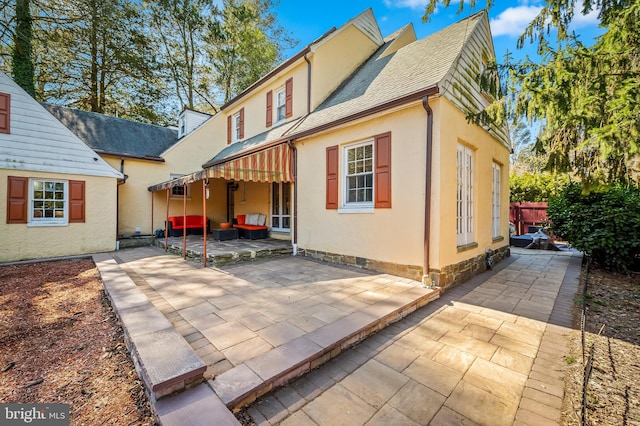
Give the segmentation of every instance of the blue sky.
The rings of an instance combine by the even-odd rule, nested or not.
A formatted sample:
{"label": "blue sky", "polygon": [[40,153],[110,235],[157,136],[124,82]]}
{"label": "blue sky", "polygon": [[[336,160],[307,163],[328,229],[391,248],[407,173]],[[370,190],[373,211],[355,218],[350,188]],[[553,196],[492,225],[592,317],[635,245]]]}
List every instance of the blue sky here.
{"label": "blue sky", "polygon": [[[285,53],[286,59],[334,26],[339,27],[368,8],[372,8],[383,36],[390,34],[409,22],[413,23],[418,39],[422,38],[439,30],[479,10],[486,4],[486,0],[476,0],[476,9],[472,10],[467,7],[461,14],[455,14],[460,0],[453,0],[448,8],[439,8],[429,23],[421,23],[427,0],[329,0],[305,2],[298,0],[280,0],[280,4],[276,9],[280,23],[291,32],[294,37],[300,41],[296,47]],[[516,50],[516,40],[524,28],[537,14],[543,2],[539,0],[515,0],[511,1],[497,0],[489,13],[496,54],[499,62],[508,48],[516,58],[535,53],[535,48],[529,46],[521,51]],[[598,33],[596,11],[587,16],[579,15],[574,19],[573,28],[585,44],[592,44],[593,37]],[[576,3],[581,7],[581,0]]]}

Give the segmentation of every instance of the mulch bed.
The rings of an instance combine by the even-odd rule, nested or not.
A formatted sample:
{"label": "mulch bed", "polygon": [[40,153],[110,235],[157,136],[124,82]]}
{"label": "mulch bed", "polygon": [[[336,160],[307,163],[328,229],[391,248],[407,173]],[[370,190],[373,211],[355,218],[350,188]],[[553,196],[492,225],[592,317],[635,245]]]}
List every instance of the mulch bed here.
{"label": "mulch bed", "polygon": [[[589,355],[590,347],[594,344],[593,372],[588,383],[585,425],[640,425],[640,334],[640,274],[634,273],[624,275],[592,267],[588,276],[587,312],[586,316],[585,357]],[[565,398],[563,410],[563,425],[580,425],[584,366],[580,333],[574,332],[571,344],[571,355],[568,359],[569,365],[565,377]],[[576,302],[575,328],[579,330],[580,306],[582,302],[581,297]]]}
{"label": "mulch bed", "polygon": [[0,267],[0,403],[69,403],[71,425],[115,424],[120,425],[151,425],[155,423],[147,398],[124,343],[122,331],[105,295],[95,265],[89,260],[79,260],[44,262]]}

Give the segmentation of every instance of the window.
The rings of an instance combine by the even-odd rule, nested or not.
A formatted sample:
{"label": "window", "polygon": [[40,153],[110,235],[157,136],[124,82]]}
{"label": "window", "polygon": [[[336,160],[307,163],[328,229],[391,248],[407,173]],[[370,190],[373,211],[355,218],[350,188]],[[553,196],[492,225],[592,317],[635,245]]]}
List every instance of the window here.
{"label": "window", "polygon": [[290,231],[291,203],[291,186],[289,182],[279,183],[274,182],[272,185],[272,199],[271,222],[272,229],[277,230],[286,231]]}
{"label": "window", "polygon": [[[185,186],[183,185],[178,185],[171,188],[171,197],[185,198],[184,197],[185,193]],[[170,180],[177,179],[183,176],[185,176],[181,174],[171,174],[170,176]],[[190,198],[190,185],[186,185],[186,194],[187,198]]]}
{"label": "window", "polygon": [[500,222],[501,222],[500,217],[501,204],[500,200],[501,172],[501,167],[498,163],[493,163],[492,172],[492,189],[492,238],[496,238],[501,235]]}
{"label": "window", "polygon": [[391,132],[386,132],[375,136],[371,139],[359,143],[346,145],[340,149],[338,145],[326,147],[326,209],[338,209],[343,208],[345,213],[360,212],[368,213],[373,212],[373,208],[392,208]]}
{"label": "window", "polygon": [[344,193],[345,195],[343,203],[345,207],[373,207],[374,173],[373,140],[355,145],[349,145],[344,148]]}
{"label": "window", "polygon": [[473,211],[474,207],[473,202],[473,151],[469,148],[462,145],[458,145],[457,150],[457,204],[456,209],[457,245],[461,246],[469,244],[474,241],[473,230]]}
{"label": "window", "polygon": [[0,133],[4,133],[9,134],[10,132],[10,94],[0,93]]}
{"label": "window", "polygon": [[85,223],[85,182],[73,180],[56,180],[8,176],[7,206],[7,224],[27,223],[31,226],[58,226],[70,223]]}
{"label": "window", "polygon": [[184,116],[183,116],[179,118],[179,131],[178,136],[179,138],[183,137],[186,133],[186,120]]}
{"label": "window", "polygon": [[285,120],[286,116],[286,97],[285,86],[275,92],[276,104],[274,121],[276,124]]}
{"label": "window", "polygon": [[241,108],[238,112],[232,115],[227,116],[227,145],[241,140],[244,138],[244,108]]}

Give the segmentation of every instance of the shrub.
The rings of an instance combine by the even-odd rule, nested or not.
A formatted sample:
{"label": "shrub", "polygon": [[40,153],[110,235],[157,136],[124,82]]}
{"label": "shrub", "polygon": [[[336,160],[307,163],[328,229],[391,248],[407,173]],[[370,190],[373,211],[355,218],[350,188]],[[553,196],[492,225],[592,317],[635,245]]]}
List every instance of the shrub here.
{"label": "shrub", "polygon": [[552,197],[557,196],[568,183],[570,178],[565,174],[539,173],[526,173],[519,175],[512,174],[510,177],[510,202],[546,202]]}
{"label": "shrub", "polygon": [[627,188],[616,186],[604,191],[584,194],[580,185],[575,182],[566,186],[559,196],[550,200],[547,213],[554,234],[570,243],[577,249],[591,256],[593,261],[607,268],[625,272],[637,264],[640,254],[640,189],[636,187]]}

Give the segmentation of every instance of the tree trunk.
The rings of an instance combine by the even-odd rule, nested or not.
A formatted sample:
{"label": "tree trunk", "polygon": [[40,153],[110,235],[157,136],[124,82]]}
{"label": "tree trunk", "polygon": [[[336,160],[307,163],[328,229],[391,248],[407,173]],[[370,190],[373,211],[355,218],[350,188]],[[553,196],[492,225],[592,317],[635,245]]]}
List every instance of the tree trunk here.
{"label": "tree trunk", "polygon": [[90,33],[89,36],[91,61],[90,78],[90,99],[91,111],[96,112],[100,112],[99,104],[98,100],[99,96],[98,89],[98,45],[99,13],[96,1],[91,1],[90,4],[91,24],[89,29]]}
{"label": "tree trunk", "polygon": [[30,0],[16,0],[16,4],[15,8],[16,14],[16,29],[14,39],[14,46],[12,54],[12,72],[15,82],[35,99],[34,70],[32,55],[32,41],[33,37],[32,30],[32,21],[30,9]]}

